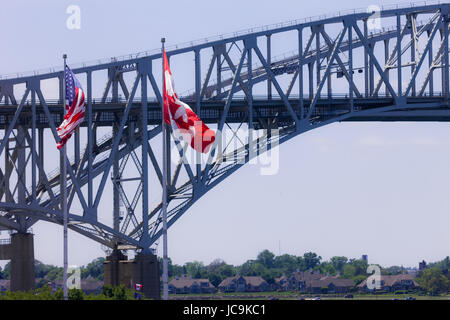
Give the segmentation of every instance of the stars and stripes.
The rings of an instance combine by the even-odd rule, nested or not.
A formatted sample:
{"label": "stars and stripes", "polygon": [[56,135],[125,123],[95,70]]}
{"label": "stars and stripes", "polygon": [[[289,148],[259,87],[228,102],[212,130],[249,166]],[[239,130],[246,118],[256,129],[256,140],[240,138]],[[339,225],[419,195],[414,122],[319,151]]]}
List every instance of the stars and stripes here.
{"label": "stars and stripes", "polygon": [[174,84],[167,57],[165,51],[163,52],[164,66],[164,91],[163,95],[164,103],[164,121],[172,127],[175,136],[180,140],[187,140],[193,149],[199,152],[206,153],[209,151],[211,145],[215,140],[215,135],[214,131],[210,130],[192,110],[188,105],[180,101],[174,89]]}
{"label": "stars and stripes", "polygon": [[57,133],[61,140],[57,143],[57,148],[60,149],[63,147],[72,134],[83,121],[84,119],[86,102],[85,99],[85,94],[82,88],[80,83],[68,66],[66,66],[65,75],[66,93],[66,108],[67,112],[62,123],[57,129]]}

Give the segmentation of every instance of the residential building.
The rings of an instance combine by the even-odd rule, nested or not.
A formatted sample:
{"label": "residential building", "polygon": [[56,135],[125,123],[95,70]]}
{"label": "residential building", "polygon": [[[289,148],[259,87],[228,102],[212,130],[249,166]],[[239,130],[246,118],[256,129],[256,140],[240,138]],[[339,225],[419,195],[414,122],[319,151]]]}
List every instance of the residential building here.
{"label": "residential building", "polygon": [[275,279],[274,288],[274,290],[282,291],[286,291],[289,290],[289,279],[286,275],[282,275],[281,277]]}
{"label": "residential building", "polygon": [[223,292],[257,292],[268,291],[270,288],[269,284],[265,280],[259,276],[245,276],[235,275],[237,276],[225,278],[219,285],[219,290]]}
{"label": "residential building", "polygon": [[[414,279],[414,274],[400,274],[398,275],[380,275],[380,287],[379,291],[392,292],[399,290],[413,290],[419,287],[418,283]],[[367,282],[369,278],[372,280],[374,279],[369,277],[361,282],[357,287],[358,291],[367,292],[374,291],[367,287]]]}
{"label": "residential building", "polygon": [[326,276],[318,280],[312,280],[309,288],[306,288],[306,291],[310,293],[346,293],[350,291],[355,285],[354,279],[346,279],[335,277]]}
{"label": "residential building", "polygon": [[216,292],[216,288],[212,285],[208,279],[193,279],[190,277],[184,277],[186,276],[178,277],[171,280],[168,284],[169,294],[185,294],[192,293],[190,294],[207,293],[212,293]]}
{"label": "residential building", "polygon": [[302,272],[298,271],[293,272],[289,278],[287,279],[288,283],[287,288],[288,286],[288,290],[304,292],[307,291],[307,288],[310,288],[313,280],[318,280],[320,279],[324,276],[318,271],[309,270],[309,271]]}

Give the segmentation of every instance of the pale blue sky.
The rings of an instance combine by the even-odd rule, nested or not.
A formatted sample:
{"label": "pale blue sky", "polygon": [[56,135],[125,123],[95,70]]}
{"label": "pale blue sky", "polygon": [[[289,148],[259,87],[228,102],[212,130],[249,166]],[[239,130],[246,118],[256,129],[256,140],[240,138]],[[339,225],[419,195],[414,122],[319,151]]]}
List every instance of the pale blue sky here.
{"label": "pale blue sky", "polygon": [[[388,265],[416,266],[420,260],[435,261],[450,254],[450,200],[448,193],[450,182],[450,125],[445,123],[337,123],[299,136],[280,146],[280,172],[275,176],[260,176],[258,166],[246,166],[227,179],[193,206],[169,231],[169,255],[175,263],[199,260],[207,264],[218,257],[234,265],[255,257],[262,250],[299,255],[312,250],[327,259],[337,254],[355,258],[367,253],[370,262]],[[169,45],[254,27],[348,9],[367,7],[376,1],[329,1],[311,2],[282,0],[274,1],[104,1],[39,1],[8,1],[1,4],[0,19],[2,34],[2,49],[0,53],[0,74],[38,69],[60,65],[62,53],[69,54],[69,64],[159,48],[161,37],[166,37]],[[36,258],[46,263],[62,265],[62,227],[41,222],[34,226]],[[70,232],[69,263],[82,265],[103,254],[99,244]],[[81,30],[66,29],[66,9],[71,3],[81,7]],[[191,74],[172,67],[177,87],[186,90],[193,87]],[[275,50],[285,52],[281,41]]]}

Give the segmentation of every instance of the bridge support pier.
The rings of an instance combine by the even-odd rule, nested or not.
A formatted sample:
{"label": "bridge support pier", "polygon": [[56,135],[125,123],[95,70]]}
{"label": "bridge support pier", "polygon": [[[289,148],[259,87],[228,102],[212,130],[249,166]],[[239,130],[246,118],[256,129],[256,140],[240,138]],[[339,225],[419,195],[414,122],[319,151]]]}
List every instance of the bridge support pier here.
{"label": "bridge support pier", "polygon": [[11,280],[10,291],[28,291],[34,289],[35,285],[34,260],[34,247],[33,234],[29,233],[16,233],[11,236],[11,241],[12,242],[0,245],[0,260],[11,260],[11,274],[10,276]]}
{"label": "bridge support pier", "polygon": [[118,286],[122,284],[126,287],[133,289],[135,284],[142,284],[142,290],[146,298],[158,300],[160,299],[160,279],[158,259],[156,255],[145,253],[138,254],[134,260],[127,260],[127,257],[120,252],[120,250],[114,249],[110,256],[108,256],[104,264],[104,285]]}

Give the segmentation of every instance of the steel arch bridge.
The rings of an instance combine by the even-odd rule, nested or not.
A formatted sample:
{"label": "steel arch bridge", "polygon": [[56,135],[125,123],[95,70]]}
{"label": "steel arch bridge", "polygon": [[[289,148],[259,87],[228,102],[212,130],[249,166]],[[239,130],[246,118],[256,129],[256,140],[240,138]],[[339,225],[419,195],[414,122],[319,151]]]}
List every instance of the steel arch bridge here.
{"label": "steel arch bridge", "polygon": [[[192,66],[192,90],[182,97],[211,128],[221,132],[226,129],[233,134],[227,144],[218,138],[206,161],[186,161],[186,147],[169,136],[168,143],[177,151],[169,162],[168,227],[174,224],[197,200],[230,175],[259,155],[302,133],[338,121],[450,121],[449,94],[449,24],[450,4],[424,3],[402,7],[382,8],[381,12],[353,11],[332,16],[305,19],[168,48],[167,53],[171,61],[187,56]],[[84,86],[87,92],[87,113],[81,129],[73,136],[73,158],[60,159],[68,164],[67,186],[69,206],[69,228],[108,247],[129,248],[146,251],[152,250],[162,232],[161,204],[151,200],[150,193],[161,194],[162,160],[158,152],[161,139],[161,52],[155,51],[72,67],[73,72],[85,78]],[[62,121],[62,69],[0,77],[0,230],[26,231],[40,220],[62,224],[60,204],[61,187],[59,170],[46,166],[46,151],[54,149],[57,138],[55,127]],[[101,198],[111,196],[104,192],[110,177],[112,187],[112,225],[99,215]],[[59,81],[59,99],[47,98],[41,84],[48,80]],[[274,57],[276,41],[290,37],[282,46],[290,46],[291,53]],[[102,97],[94,97],[95,86],[104,86]],[[107,128],[111,133],[100,138],[97,133]],[[86,131],[87,141],[81,146],[81,131]],[[18,88],[25,88],[21,99],[16,97]],[[44,132],[53,134],[54,140],[46,141]],[[242,128],[249,129],[244,137],[240,132]],[[77,213],[75,202],[80,208]]]}

